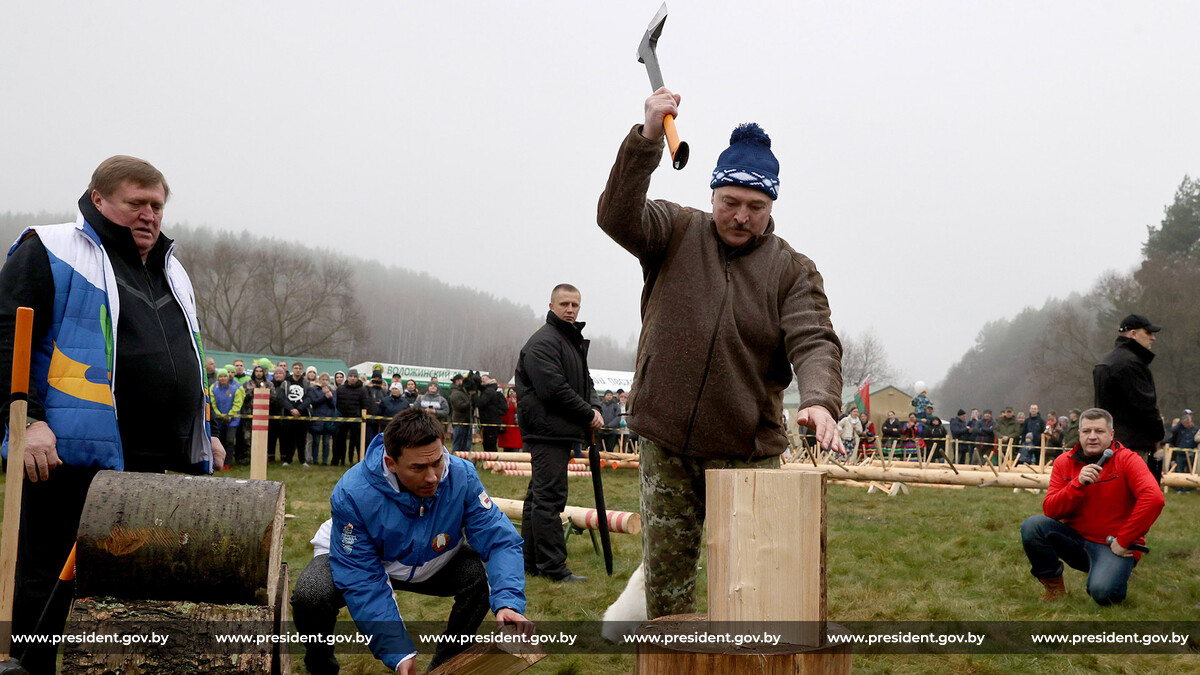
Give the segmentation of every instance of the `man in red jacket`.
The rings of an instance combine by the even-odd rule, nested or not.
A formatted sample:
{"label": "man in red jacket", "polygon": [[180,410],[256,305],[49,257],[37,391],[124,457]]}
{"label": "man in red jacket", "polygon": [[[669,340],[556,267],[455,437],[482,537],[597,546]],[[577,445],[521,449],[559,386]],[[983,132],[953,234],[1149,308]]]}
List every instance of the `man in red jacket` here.
{"label": "man in red jacket", "polygon": [[[1064,595],[1063,563],[1088,574],[1086,591],[1100,606],[1118,603],[1125,599],[1128,579],[1141,554],[1129,549],[1135,544],[1145,545],[1144,537],[1162,510],[1165,502],[1157,482],[1138,455],[1114,440],[1113,418],[1106,410],[1091,407],[1080,416],[1080,441],[1072,450],[1059,456],[1054,462],[1042,515],[1030,516],[1021,526],[1023,547],[1031,563],[1031,573],[1045,586],[1044,601],[1056,600]],[[1102,468],[1098,462],[1109,447],[1114,453]],[[1115,537],[1110,545],[1106,542],[1110,536]]]}

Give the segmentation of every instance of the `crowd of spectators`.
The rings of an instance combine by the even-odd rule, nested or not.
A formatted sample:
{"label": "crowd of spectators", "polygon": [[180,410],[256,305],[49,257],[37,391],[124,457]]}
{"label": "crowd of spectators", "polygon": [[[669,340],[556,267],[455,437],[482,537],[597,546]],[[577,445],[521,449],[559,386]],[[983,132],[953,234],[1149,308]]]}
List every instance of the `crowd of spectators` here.
{"label": "crowd of spectators", "polygon": [[[947,425],[934,411],[934,405],[923,392],[912,400],[913,408],[903,419],[890,409],[877,436],[874,424],[851,403],[837,424],[845,449],[857,449],[859,453],[876,451],[877,444],[886,453],[909,456],[919,452],[933,461],[943,461],[947,438],[956,440],[956,463],[982,463],[999,448],[1003,450],[1011,442],[1016,453],[1016,463],[1041,464],[1044,447],[1046,464],[1078,443],[1080,409],[1076,408],[1061,416],[1053,409],[1043,417],[1038,404],[1031,404],[1026,413],[1006,406],[997,418],[990,409],[958,409]],[[1177,471],[1191,472],[1195,450],[1200,443],[1200,430],[1196,427],[1192,410],[1185,409],[1182,415],[1165,425],[1164,445],[1181,451],[1172,455]]]}
{"label": "crowd of spectators", "polygon": [[[229,451],[227,464],[248,464],[253,393],[258,387],[269,391],[268,458],[270,462],[330,465],[343,465],[358,453],[364,424],[368,441],[383,429],[387,421],[409,407],[417,407],[438,418],[453,435],[453,450],[468,450],[478,435],[485,451],[522,451],[523,443],[516,416],[516,390],[511,387],[502,392],[497,381],[485,375],[475,381],[457,374],[445,395],[437,378],[432,377],[422,393],[416,381],[395,375],[385,384],[381,366],[374,368],[368,380],[361,377],[355,368],[330,374],[296,361],[289,366],[284,360],[274,365],[265,357],[253,362],[251,371],[240,357],[222,368],[210,357],[205,360],[206,386],[210,396],[212,432]],[[626,392],[605,391],[605,428],[598,434],[606,449],[617,449],[620,439],[634,440],[625,424]]]}

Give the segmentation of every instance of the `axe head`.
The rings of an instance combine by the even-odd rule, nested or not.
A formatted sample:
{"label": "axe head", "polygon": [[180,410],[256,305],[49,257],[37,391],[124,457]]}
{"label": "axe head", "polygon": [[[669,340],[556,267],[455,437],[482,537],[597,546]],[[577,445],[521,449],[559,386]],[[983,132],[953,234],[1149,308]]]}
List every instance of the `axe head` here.
{"label": "axe head", "polygon": [[650,23],[643,37],[638,49],[638,61],[646,65],[652,88],[654,92],[664,85],[656,53],[656,44],[661,33],[667,17],[667,7],[665,1]]}

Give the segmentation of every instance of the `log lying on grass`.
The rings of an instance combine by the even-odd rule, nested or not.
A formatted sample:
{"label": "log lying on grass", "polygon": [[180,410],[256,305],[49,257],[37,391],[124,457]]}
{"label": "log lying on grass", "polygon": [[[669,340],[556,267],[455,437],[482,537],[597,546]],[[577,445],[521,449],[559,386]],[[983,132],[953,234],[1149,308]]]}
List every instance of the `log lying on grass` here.
{"label": "log lying on grass", "polygon": [[[606,514],[610,532],[616,533],[639,534],[642,528],[640,513],[608,510]],[[572,524],[581,529],[600,529],[596,510],[568,505],[560,516],[563,522],[570,520]],[[498,498],[491,499],[511,520],[518,521],[522,520],[524,501]]]}
{"label": "log lying on grass", "polygon": [[[885,468],[878,465],[854,465],[820,464],[815,467],[810,463],[793,462],[785,464],[781,468],[793,470],[823,471],[832,479],[842,479],[860,481],[897,482],[1011,488],[1047,488],[1049,481],[1049,467],[1041,467],[1042,474],[1032,469],[1017,471],[1003,471],[996,473],[986,470],[960,469],[957,474],[947,468],[931,468],[937,465],[929,465],[923,469],[892,464]],[[1200,475],[1189,473],[1169,473],[1163,476],[1162,487],[1200,487]]]}
{"label": "log lying on grass", "polygon": [[[528,453],[487,453],[476,450],[470,450],[470,452],[458,452],[454,455],[472,461],[519,461],[526,465],[533,460],[533,455]],[[616,461],[637,461],[642,456],[630,453],[607,453],[601,452],[600,459]],[[570,458],[576,464],[587,464],[589,458]]]}
{"label": "log lying on grass", "polygon": [[83,509],[78,536],[77,563],[77,597],[92,596],[152,600],[185,600],[227,604],[274,605],[282,555],[284,516],[284,485],[280,482],[159,474],[100,471],[93,481]]}

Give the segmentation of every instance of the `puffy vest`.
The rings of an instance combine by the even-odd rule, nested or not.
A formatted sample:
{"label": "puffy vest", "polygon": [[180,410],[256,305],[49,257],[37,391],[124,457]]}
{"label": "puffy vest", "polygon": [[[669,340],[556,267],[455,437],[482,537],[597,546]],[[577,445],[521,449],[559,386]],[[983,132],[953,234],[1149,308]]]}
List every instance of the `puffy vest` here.
{"label": "puffy vest", "polygon": [[[115,352],[118,346],[119,295],[117,285],[114,270],[95,230],[78,214],[76,222],[27,228],[9,250],[10,257],[24,239],[36,233],[47,251],[55,289],[53,315],[45,339],[31,347],[31,383],[37,390],[46,412],[46,420],[56,436],[56,452],[66,465],[123,470],[124,462],[113,396]],[[192,285],[181,265],[172,257],[173,246],[165,253],[165,272],[174,297],[182,308],[191,331],[196,355],[196,366],[203,382],[202,350]],[[190,459],[196,472],[211,473],[212,458],[207,403],[192,436]],[[7,456],[7,433],[2,452]]]}

